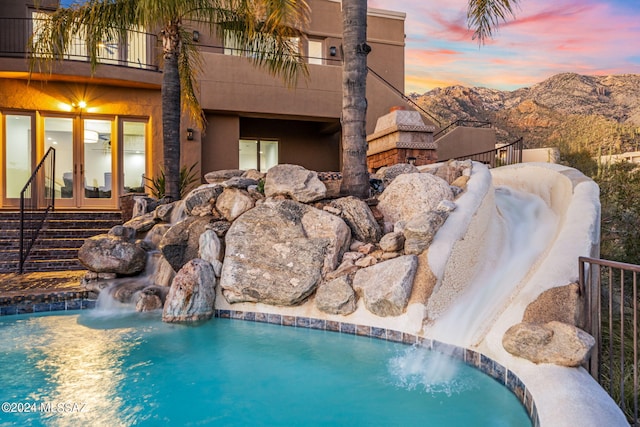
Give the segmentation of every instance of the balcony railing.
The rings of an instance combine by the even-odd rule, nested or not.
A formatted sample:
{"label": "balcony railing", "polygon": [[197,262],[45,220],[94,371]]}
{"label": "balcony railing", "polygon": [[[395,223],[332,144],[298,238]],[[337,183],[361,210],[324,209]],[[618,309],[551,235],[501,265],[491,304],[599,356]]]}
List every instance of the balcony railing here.
{"label": "balcony railing", "polygon": [[[134,30],[128,30],[110,40],[105,40],[100,44],[98,52],[99,63],[156,71],[158,70],[158,40],[156,35]],[[44,19],[22,18],[0,18],[0,57],[30,58],[34,55],[30,47],[30,38]],[[64,60],[89,62],[89,56],[87,46],[81,37],[75,37],[62,56]]]}

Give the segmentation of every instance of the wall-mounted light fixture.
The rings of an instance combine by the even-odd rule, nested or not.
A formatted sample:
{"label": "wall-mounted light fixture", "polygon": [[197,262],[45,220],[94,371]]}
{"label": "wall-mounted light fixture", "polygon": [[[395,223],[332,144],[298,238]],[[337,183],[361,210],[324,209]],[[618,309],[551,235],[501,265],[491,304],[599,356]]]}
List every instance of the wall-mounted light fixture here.
{"label": "wall-mounted light fixture", "polygon": [[199,31],[195,30],[193,32],[193,38],[192,38],[194,42],[198,42],[200,37],[200,35]]}
{"label": "wall-mounted light fixture", "polygon": [[191,141],[194,140],[194,130],[191,128],[187,128],[187,140]]}
{"label": "wall-mounted light fixture", "polygon": [[337,54],[337,50],[336,46],[330,46],[329,48],[329,52],[330,56],[336,56]]}
{"label": "wall-mounted light fixture", "polygon": [[87,107],[87,103],[83,100],[81,100],[77,102],[74,102],[71,104],[72,108],[77,109],[83,110],[84,109]]}

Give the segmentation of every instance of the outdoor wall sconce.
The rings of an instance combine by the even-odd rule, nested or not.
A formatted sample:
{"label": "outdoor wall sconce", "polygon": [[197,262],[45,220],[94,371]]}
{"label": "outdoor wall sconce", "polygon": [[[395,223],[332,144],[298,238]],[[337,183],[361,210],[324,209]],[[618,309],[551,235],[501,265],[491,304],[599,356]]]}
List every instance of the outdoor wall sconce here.
{"label": "outdoor wall sconce", "polygon": [[194,140],[194,129],[190,128],[187,128],[187,140],[191,141]]}
{"label": "outdoor wall sconce", "polygon": [[87,103],[83,100],[79,100],[81,101],[75,102],[71,104],[72,108],[77,109],[83,110],[84,109],[87,107]]}
{"label": "outdoor wall sconce", "polygon": [[330,46],[329,48],[329,52],[330,56],[336,56],[337,54],[337,50],[336,46]]}
{"label": "outdoor wall sconce", "polygon": [[198,42],[200,37],[200,35],[199,31],[195,30],[193,32],[193,40],[194,42]]}

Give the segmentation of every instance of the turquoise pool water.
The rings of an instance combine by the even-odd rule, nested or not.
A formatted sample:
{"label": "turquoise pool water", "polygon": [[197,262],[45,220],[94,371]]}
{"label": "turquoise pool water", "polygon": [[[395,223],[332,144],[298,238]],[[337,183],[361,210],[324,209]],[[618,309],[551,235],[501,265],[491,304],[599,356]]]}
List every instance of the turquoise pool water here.
{"label": "turquoise pool water", "polygon": [[0,403],[0,425],[103,426],[205,426],[299,426],[303,425],[396,426],[531,426],[525,410],[513,394],[488,376],[460,362],[455,361],[455,377],[439,385],[428,384],[422,365],[429,364],[433,354],[425,350],[376,339],[331,332],[225,319],[214,319],[197,327],[161,323],[158,315],[125,314],[114,317],[102,317],[90,310],[79,313],[0,317]]}

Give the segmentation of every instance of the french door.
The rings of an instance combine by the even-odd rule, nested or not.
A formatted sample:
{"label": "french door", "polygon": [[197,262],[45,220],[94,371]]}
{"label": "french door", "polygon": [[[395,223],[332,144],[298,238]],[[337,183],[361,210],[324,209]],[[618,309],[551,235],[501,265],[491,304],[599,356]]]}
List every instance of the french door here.
{"label": "french door", "polygon": [[113,173],[116,160],[114,121],[111,119],[53,116],[42,117],[42,136],[44,144],[44,153],[50,147],[54,147],[56,151],[55,172],[55,184],[56,208],[116,208],[116,200],[117,176]]}

